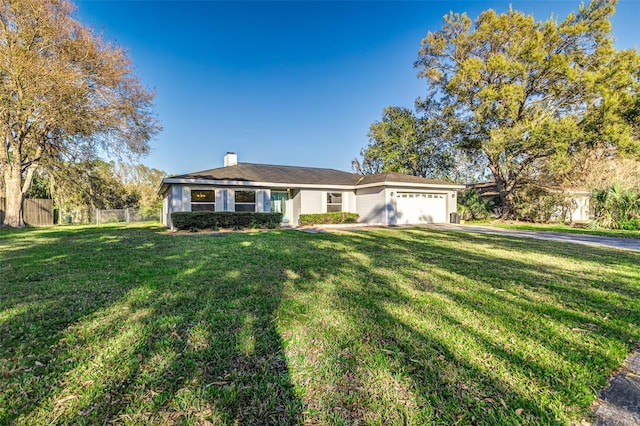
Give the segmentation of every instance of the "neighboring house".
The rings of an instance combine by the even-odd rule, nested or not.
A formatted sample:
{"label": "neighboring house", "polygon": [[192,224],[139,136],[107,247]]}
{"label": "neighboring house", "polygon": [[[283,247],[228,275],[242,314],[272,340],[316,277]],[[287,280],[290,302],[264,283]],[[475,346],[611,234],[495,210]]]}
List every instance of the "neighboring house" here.
{"label": "neighboring house", "polygon": [[163,199],[163,224],[171,228],[171,213],[187,211],[236,211],[283,212],[283,222],[297,227],[300,214],[334,212],[354,212],[359,214],[359,222],[374,225],[392,225],[448,222],[450,213],[456,212],[456,191],[465,188],[460,185],[391,172],[365,176],[332,169],[242,163],[238,163],[235,153],[228,153],[224,158],[224,167],[166,178],[162,181],[159,192]]}
{"label": "neighboring house", "polygon": [[[564,195],[567,202],[565,205],[560,205],[556,207],[549,218],[550,222],[558,222],[564,220],[571,222],[584,222],[590,220],[590,204],[591,192],[585,189],[577,188],[567,189],[563,190],[552,186],[541,186],[540,188],[550,194],[559,194]],[[499,195],[495,182],[484,182],[480,183],[470,184],[466,185],[466,189],[475,189],[480,196],[484,198],[491,198],[499,200]]]}
{"label": "neighboring house", "polygon": [[574,188],[562,191],[558,189],[548,188],[549,193],[563,194],[569,199],[570,203],[566,207],[558,206],[551,217],[551,222],[559,222],[565,220],[569,222],[588,222],[591,218],[591,206],[590,208],[591,191],[585,190],[586,189]]}

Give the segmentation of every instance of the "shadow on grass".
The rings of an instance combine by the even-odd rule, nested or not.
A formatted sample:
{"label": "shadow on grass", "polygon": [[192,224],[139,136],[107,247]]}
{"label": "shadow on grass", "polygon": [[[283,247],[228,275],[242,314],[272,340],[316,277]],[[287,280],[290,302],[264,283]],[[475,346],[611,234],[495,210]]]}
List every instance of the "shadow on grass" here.
{"label": "shadow on grass", "polygon": [[312,235],[295,231],[237,234],[216,238],[206,235],[172,235],[147,229],[87,229],[30,233],[0,238],[1,272],[6,281],[0,284],[0,382],[5,390],[0,397],[0,423],[102,423],[108,421],[142,423],[298,424],[304,422],[338,424],[473,424],[565,423],[585,416],[598,389],[640,336],[640,288],[636,269],[640,255],[596,248],[493,236],[416,229],[367,231]]}
{"label": "shadow on grass", "polygon": [[9,242],[0,241],[0,251],[3,255],[0,314],[0,366],[1,370],[0,423],[103,423],[107,421],[142,423],[207,422],[231,424],[297,424],[303,406],[293,390],[274,316],[280,301],[282,276],[263,274],[266,253],[234,237],[214,242],[207,236],[172,237],[145,229],[113,229],[85,228],[71,231],[31,233],[32,243],[18,248]]}
{"label": "shadow on grass", "polygon": [[[433,421],[448,423],[460,422],[539,423],[565,422],[589,415],[589,406],[599,388],[640,337],[640,288],[636,269],[640,256],[632,253],[491,236],[409,230],[405,231],[358,232],[319,237],[318,247],[331,252],[336,276],[351,276],[335,287],[335,310],[348,317],[351,325],[334,352],[343,355],[343,347],[359,347],[348,364],[350,372],[372,353],[389,358],[386,364],[412,382],[405,388],[414,393],[414,412],[410,422]],[[358,374],[349,376],[361,393],[357,398],[348,395],[334,398],[334,406],[351,406],[350,415],[375,422],[381,419],[363,409],[362,401],[371,400],[370,389]],[[344,364],[340,355],[335,357],[335,364]]]}

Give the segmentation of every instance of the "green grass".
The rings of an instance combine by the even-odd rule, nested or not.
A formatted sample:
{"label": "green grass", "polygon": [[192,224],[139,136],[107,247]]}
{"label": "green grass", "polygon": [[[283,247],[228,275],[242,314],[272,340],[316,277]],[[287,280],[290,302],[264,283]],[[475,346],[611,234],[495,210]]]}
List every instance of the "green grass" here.
{"label": "green grass", "polygon": [[220,236],[204,234],[171,234],[156,226],[74,227],[0,231],[0,424],[277,424],[568,424],[587,417],[597,392],[640,339],[640,253],[509,237],[423,229],[390,229],[313,234],[294,231],[231,233]]}
{"label": "green grass", "polygon": [[614,237],[640,239],[640,231],[630,230],[621,230],[595,229],[575,227],[569,225],[559,224],[543,224],[521,223],[484,222],[482,223],[469,223],[476,225],[487,225],[498,228],[521,230],[540,231],[567,233],[592,235],[610,237]]}

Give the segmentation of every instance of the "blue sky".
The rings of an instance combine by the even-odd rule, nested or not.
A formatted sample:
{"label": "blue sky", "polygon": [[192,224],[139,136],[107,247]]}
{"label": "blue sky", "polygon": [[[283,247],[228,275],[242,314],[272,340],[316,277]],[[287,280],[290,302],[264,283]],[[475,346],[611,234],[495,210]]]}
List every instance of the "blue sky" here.
{"label": "blue sky", "polygon": [[[413,66],[421,40],[427,32],[441,29],[443,16],[450,11],[467,13],[472,19],[488,7],[500,12],[512,6],[545,21],[551,14],[561,19],[578,8],[579,1],[495,1],[347,2],[337,1],[315,2],[132,1],[76,0],[78,18],[103,36],[128,50],[138,76],[144,85],[156,91],[156,112],[164,130],[152,143],[152,153],[141,161],[146,165],[175,174],[220,167],[226,151],[233,151],[245,162],[336,168],[349,171],[352,160],[368,142],[366,134],[371,123],[379,119],[383,108],[389,105],[412,107],[416,98],[424,94],[425,82],[417,78]],[[640,43],[640,0],[621,0],[613,20],[613,33],[618,48],[637,48]]]}

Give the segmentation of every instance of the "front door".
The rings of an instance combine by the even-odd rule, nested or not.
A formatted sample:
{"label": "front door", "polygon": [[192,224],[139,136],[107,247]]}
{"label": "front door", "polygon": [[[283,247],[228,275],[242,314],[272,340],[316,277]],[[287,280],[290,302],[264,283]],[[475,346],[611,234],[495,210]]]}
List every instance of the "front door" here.
{"label": "front door", "polygon": [[288,192],[283,192],[271,191],[271,206],[270,211],[276,213],[282,213],[283,215],[282,223],[289,223],[288,207],[289,197]]}

